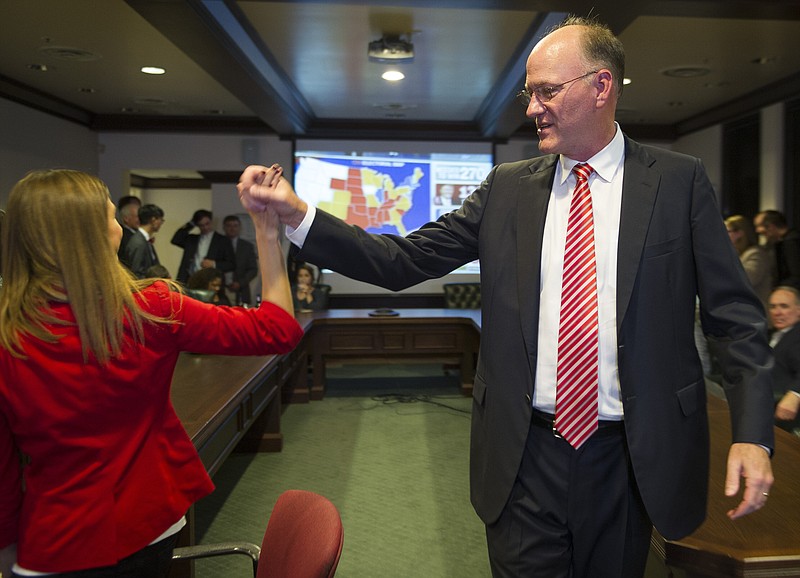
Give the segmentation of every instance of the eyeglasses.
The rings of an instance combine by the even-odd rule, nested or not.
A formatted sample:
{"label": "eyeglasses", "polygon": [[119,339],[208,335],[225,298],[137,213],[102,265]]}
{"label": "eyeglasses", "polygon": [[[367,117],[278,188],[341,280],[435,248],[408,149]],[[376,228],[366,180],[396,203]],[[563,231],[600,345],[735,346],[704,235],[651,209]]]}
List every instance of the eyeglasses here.
{"label": "eyeglasses", "polygon": [[526,108],[530,103],[534,95],[540,103],[544,103],[553,99],[560,91],[564,86],[593,74],[596,74],[600,70],[594,70],[586,73],[570,80],[554,85],[544,85],[536,86],[529,90],[525,88],[515,95],[522,103]]}

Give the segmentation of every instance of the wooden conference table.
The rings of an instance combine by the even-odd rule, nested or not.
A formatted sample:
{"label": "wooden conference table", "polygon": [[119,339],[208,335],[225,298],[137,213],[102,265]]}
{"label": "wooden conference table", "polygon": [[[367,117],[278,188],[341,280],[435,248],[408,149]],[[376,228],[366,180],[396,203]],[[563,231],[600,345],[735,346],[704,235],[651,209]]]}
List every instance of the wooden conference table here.
{"label": "wooden conference table", "polygon": [[[440,359],[457,363],[461,371],[461,391],[471,395],[480,330],[480,311],[445,309],[402,309],[389,316],[375,316],[371,310],[350,309],[297,314],[306,335],[296,350],[284,356],[236,357],[182,354],[174,374],[172,398],[177,412],[212,476],[234,448],[247,451],[281,451],[280,417],[282,400],[297,403],[323,398],[325,390],[325,366],[329,360],[354,359],[379,363],[398,360]],[[725,464],[730,441],[730,427],[726,402],[710,396],[711,468],[708,519],[693,535],[678,541],[666,541],[654,531],[648,576],[681,577],[800,577],[800,440],[776,428],[776,451],[773,463],[776,482],[765,509],[732,523],[725,514],[736,502],[723,496]],[[188,542],[194,539],[190,528]]]}

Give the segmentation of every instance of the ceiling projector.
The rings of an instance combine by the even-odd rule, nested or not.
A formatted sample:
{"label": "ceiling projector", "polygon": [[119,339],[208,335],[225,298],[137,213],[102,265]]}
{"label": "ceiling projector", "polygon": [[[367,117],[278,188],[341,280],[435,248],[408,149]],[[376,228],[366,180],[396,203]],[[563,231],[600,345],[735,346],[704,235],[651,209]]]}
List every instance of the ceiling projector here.
{"label": "ceiling projector", "polygon": [[369,43],[368,48],[368,52],[369,60],[374,62],[395,63],[403,63],[413,61],[414,55],[413,44],[398,37],[384,36],[383,38]]}

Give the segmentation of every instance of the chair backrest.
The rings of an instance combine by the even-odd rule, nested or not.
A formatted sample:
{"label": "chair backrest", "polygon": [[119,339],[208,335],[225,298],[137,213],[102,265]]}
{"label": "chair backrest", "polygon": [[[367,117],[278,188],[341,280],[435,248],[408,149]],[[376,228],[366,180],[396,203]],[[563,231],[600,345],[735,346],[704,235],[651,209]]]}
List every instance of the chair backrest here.
{"label": "chair backrest", "polygon": [[186,289],[187,294],[195,299],[202,301],[206,303],[213,303],[213,301],[215,294],[214,290],[198,289]]}
{"label": "chair backrest", "polygon": [[343,527],[338,510],[328,499],[316,493],[302,490],[287,490],[278,499],[270,516],[264,536],[257,574],[257,578],[329,578],[334,576],[342,550],[343,542]]}
{"label": "chair backrest", "polygon": [[467,309],[479,309],[481,306],[481,290],[480,283],[448,283],[443,285],[446,308]]}
{"label": "chair backrest", "polygon": [[319,302],[318,309],[327,309],[329,305],[329,298],[331,290],[331,286],[327,284],[315,284],[315,299]]}

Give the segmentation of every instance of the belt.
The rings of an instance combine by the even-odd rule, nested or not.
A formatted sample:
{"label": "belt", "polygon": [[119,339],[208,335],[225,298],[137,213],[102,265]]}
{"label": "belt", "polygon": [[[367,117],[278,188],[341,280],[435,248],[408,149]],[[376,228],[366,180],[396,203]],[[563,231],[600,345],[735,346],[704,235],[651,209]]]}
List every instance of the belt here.
{"label": "belt", "polygon": [[[531,424],[535,426],[551,430],[555,437],[562,437],[555,427],[555,416],[550,414],[533,408]],[[620,433],[624,431],[624,422],[621,420],[598,420],[598,430],[595,435],[602,433]]]}

